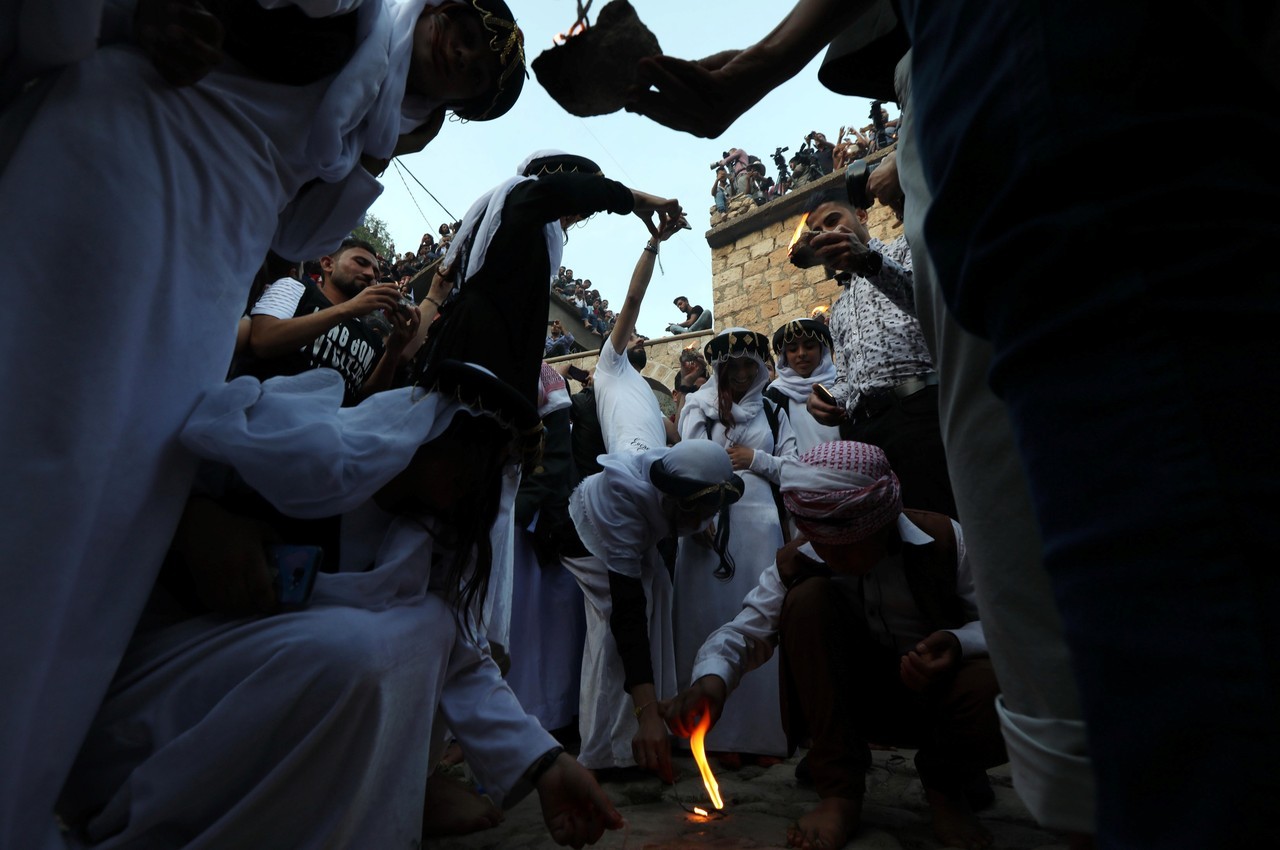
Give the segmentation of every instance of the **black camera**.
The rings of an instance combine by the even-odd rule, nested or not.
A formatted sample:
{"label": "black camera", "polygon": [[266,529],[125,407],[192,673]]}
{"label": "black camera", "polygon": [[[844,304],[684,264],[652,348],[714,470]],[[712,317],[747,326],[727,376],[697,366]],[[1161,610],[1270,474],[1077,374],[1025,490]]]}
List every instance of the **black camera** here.
{"label": "black camera", "polygon": [[880,162],[870,163],[863,159],[858,159],[851,163],[845,170],[845,188],[847,197],[851,205],[865,210],[870,208],[876,199],[867,193],[867,185],[869,176],[878,166]]}

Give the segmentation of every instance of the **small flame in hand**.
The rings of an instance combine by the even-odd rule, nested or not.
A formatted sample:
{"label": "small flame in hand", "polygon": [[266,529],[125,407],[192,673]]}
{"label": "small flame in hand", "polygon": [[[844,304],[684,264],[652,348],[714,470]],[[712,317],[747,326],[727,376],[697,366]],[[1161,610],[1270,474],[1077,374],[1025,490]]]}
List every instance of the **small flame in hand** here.
{"label": "small flame in hand", "polygon": [[700,807],[693,807],[693,812],[698,815],[705,817],[709,817],[709,813],[704,809]]}
{"label": "small flame in hand", "polygon": [[791,240],[789,244],[789,248],[795,245],[806,228],[806,218],[802,217],[798,224]]}
{"label": "small flame in hand", "polygon": [[705,736],[711,725],[711,719],[709,713],[704,713],[690,739],[691,750],[698,767],[712,803],[717,810],[725,808],[719,792],[718,784],[706,759],[704,743]]}

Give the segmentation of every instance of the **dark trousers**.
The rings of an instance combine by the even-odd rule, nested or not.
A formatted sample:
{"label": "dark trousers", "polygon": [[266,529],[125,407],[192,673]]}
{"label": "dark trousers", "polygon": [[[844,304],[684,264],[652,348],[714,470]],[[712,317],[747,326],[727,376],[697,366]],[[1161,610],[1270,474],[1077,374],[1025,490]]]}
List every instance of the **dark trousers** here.
{"label": "dark trousers", "polygon": [[919,749],[916,764],[923,785],[956,794],[966,777],[1007,760],[995,709],[998,687],[989,659],[964,660],[954,674],[922,694],[906,688],[899,679],[900,655],[874,642],[862,616],[830,578],[811,577],[792,587],[784,602],[780,631],[783,718],[793,742],[807,732],[813,741],[807,757],[819,797],[860,798],[865,791],[864,776],[871,763],[868,741]]}
{"label": "dark trousers", "polygon": [[[1104,17],[1082,16],[1066,4],[903,3],[914,46],[915,129],[934,196],[925,228],[942,289],[959,322],[993,342],[992,387],[1008,406],[1044,540],[1044,556],[1077,674],[1098,786],[1099,848],[1280,847],[1280,822],[1273,811],[1280,786],[1280,569],[1280,441],[1275,438],[1280,387],[1280,276],[1274,254],[1280,239],[1280,125],[1275,78],[1265,77],[1269,7],[1235,2],[1203,15],[1169,15],[1167,4],[1137,1],[1107,6]],[[1187,157],[1167,140],[1189,124],[1232,128],[1227,152]],[[1079,182],[1085,156],[1119,147],[1143,153],[1128,160],[1121,180]],[[1196,214],[1178,214],[1201,198],[1223,213],[1208,233]],[[1195,53],[1200,74],[1184,74],[1186,56]]]}
{"label": "dark trousers", "polygon": [[841,426],[841,438],[876,445],[883,450],[902,487],[904,507],[941,513],[959,519],[952,491],[940,429],[938,406],[938,387],[929,385],[904,399],[890,393],[884,400],[888,407],[870,418],[858,418]]}

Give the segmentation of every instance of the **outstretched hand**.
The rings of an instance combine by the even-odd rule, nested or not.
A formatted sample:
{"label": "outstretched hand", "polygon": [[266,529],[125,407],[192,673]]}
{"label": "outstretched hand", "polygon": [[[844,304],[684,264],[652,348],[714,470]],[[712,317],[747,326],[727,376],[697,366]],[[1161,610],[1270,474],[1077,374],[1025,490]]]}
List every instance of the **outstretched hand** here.
{"label": "outstretched hand", "polygon": [[637,68],[638,85],[629,92],[627,111],[645,116],[668,127],[705,138],[713,138],[719,135],[767,93],[770,87],[762,78],[752,83],[751,62],[743,57],[743,51],[729,50],[695,61],[660,55],[642,59]]}
{"label": "outstretched hand", "polygon": [[622,817],[590,772],[569,755],[561,753],[553,764],[539,779],[537,785],[544,821],[552,838],[559,844],[578,848],[598,841],[606,829],[620,829],[624,824]]}
{"label": "outstretched hand", "polygon": [[664,704],[664,715],[668,726],[674,734],[686,738],[690,737],[704,715],[709,714],[712,727],[718,721],[727,698],[727,687],[723,679],[714,675],[707,675],[700,678],[689,687]]}
{"label": "outstretched hand", "polygon": [[644,222],[651,235],[652,239],[658,242],[664,242],[679,231],[689,227],[682,211],[679,207],[678,202],[672,201],[676,205],[674,214],[659,209],[656,224],[653,212],[644,212],[636,211],[636,215]]}
{"label": "outstretched hand", "polygon": [[638,730],[632,741],[632,750],[637,766],[656,775],[665,783],[674,784],[674,770],[671,759],[671,749],[667,726],[664,722],[661,703],[654,703],[645,707],[638,719]]}

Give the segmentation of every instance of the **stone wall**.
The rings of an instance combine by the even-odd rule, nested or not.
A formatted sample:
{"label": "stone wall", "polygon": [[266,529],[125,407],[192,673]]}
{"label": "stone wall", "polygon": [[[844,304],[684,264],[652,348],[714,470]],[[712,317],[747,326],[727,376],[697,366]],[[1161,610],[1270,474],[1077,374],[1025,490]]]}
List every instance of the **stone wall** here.
{"label": "stone wall", "polygon": [[[650,340],[645,343],[648,359],[647,366],[641,371],[644,376],[664,388],[667,396],[664,411],[669,412],[671,406],[670,393],[675,375],[679,368],[679,356],[682,350],[692,346],[700,350],[715,332],[709,330],[675,336],[668,336]],[[598,362],[598,349],[593,351],[548,358],[548,362],[558,368],[565,364],[573,364],[589,372]],[[592,335],[584,335],[581,342],[594,341],[598,344],[599,338]],[[571,385],[571,392],[579,388],[575,385]]]}
{"label": "stone wall", "polygon": [[[830,307],[840,288],[821,268],[802,270],[789,263],[788,249],[814,194],[843,184],[843,174],[838,172],[758,207],[747,197],[731,198],[727,215],[712,214],[713,227],[705,235],[712,249],[713,311],[716,329],[740,326],[770,335],[787,320],[810,315],[815,307]],[[869,211],[870,234],[888,243],[902,235],[902,227],[888,208],[878,204]]]}

